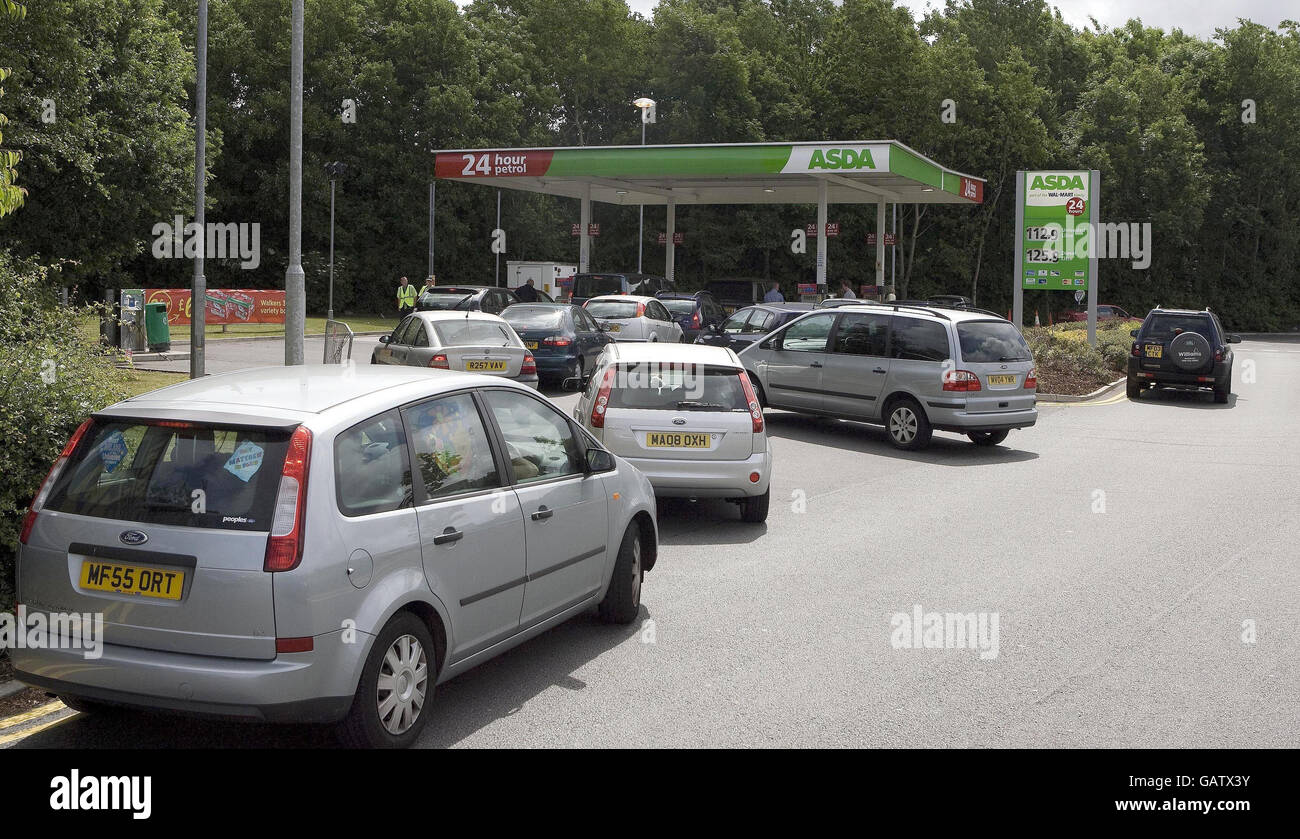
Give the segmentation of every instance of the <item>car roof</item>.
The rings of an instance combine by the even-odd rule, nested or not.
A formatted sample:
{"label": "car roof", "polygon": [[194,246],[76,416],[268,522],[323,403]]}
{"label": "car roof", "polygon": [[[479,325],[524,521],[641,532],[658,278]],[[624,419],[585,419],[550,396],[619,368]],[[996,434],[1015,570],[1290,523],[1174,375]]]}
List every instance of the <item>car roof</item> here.
{"label": "car roof", "polygon": [[734,352],[730,348],[699,344],[684,344],[660,342],[648,342],[622,343],[617,342],[607,345],[606,350],[614,361],[621,363],[654,362],[674,363],[691,363],[738,367],[742,366]]}
{"label": "car roof", "polygon": [[642,303],[656,300],[660,298],[649,296],[622,294],[614,294],[610,295],[601,295],[588,299],[588,303],[600,301],[630,301]]}
{"label": "car roof", "polygon": [[694,300],[700,295],[707,295],[712,296],[711,292],[705,290],[694,292],[661,292],[654,296],[661,300]]}
{"label": "car roof", "polygon": [[500,316],[490,313],[478,311],[457,311],[440,310],[417,312],[413,315],[427,321],[474,320],[504,322]]}
{"label": "car roof", "polygon": [[778,311],[811,311],[815,308],[814,304],[796,301],[786,301],[788,302],[756,303],[742,308],[748,309],[752,308],[773,310]]}
{"label": "car roof", "polygon": [[[262,367],[206,376],[135,396],[104,409],[100,415],[188,419],[199,421],[215,421],[236,419],[299,421],[383,391],[385,405],[395,405],[465,387],[491,385],[517,386],[513,381],[478,374],[410,366],[350,364],[338,365],[307,365]],[[365,406],[366,412],[377,413],[375,406]]]}
{"label": "car roof", "polygon": [[438,285],[424,288],[425,293],[436,292],[454,293],[471,292],[477,292],[496,287],[484,286],[460,285],[453,286]]}
{"label": "car roof", "polygon": [[[1209,316],[1213,314],[1210,310],[1196,310],[1172,308],[1152,308],[1148,314],[1163,314],[1192,315]],[[1113,304],[1098,304],[1101,305],[1115,305]]]}
{"label": "car roof", "polygon": [[876,313],[886,310],[890,314],[921,318],[928,314],[935,320],[957,322],[981,321],[1008,322],[1005,318],[982,311],[953,308],[887,303],[859,303],[833,307],[837,313],[843,310]]}

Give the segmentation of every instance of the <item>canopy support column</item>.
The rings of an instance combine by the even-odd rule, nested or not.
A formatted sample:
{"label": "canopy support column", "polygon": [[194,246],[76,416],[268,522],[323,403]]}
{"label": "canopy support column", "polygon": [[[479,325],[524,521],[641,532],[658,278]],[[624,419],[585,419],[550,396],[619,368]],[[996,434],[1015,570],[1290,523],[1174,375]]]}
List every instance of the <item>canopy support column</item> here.
{"label": "canopy support column", "polygon": [[591,221],[591,193],[590,184],[584,188],[584,193],[580,201],[580,246],[579,273],[585,273],[589,272],[590,254],[590,247],[589,228]]}
{"label": "canopy support column", "polygon": [[[877,203],[876,224],[875,274],[874,284],[882,289],[885,285],[884,274],[884,256],[886,252],[885,241],[886,204],[882,201]],[[893,292],[892,288],[888,291]]]}
{"label": "canopy support column", "polygon": [[671,284],[674,280],[675,266],[675,245],[674,241],[675,229],[675,198],[670,197],[667,201],[666,212],[666,250],[665,277]]}
{"label": "canopy support column", "polygon": [[816,281],[819,294],[825,294],[827,290],[827,239],[826,234],[827,216],[828,184],[826,180],[818,179],[817,241]]}

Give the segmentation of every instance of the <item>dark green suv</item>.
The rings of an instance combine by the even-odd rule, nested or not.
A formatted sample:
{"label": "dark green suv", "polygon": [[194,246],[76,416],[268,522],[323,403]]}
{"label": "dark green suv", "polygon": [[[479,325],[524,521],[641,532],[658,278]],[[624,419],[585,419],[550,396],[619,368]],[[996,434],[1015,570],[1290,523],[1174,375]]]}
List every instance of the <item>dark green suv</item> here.
{"label": "dark green suv", "polygon": [[1134,339],[1128,361],[1127,380],[1127,396],[1131,399],[1138,399],[1147,387],[1163,386],[1187,389],[1213,389],[1215,402],[1226,403],[1231,393],[1233,354],[1229,344],[1240,343],[1240,336],[1225,333],[1216,315],[1207,309],[1203,311],[1156,308],[1148,313],[1140,328],[1130,331]]}

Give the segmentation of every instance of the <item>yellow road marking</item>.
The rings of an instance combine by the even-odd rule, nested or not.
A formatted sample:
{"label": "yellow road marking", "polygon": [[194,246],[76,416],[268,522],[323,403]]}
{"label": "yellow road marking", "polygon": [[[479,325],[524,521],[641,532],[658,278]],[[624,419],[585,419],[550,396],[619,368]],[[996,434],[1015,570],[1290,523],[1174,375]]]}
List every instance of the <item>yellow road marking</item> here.
{"label": "yellow road marking", "polygon": [[0,735],[0,747],[6,746],[12,743],[25,739],[30,736],[66,722],[79,715],[73,713],[68,716],[53,720],[30,728],[4,735]]}
{"label": "yellow road marking", "polygon": [[56,700],[26,712],[0,720],[0,731],[17,726],[29,721],[43,717],[67,707],[62,702]]}

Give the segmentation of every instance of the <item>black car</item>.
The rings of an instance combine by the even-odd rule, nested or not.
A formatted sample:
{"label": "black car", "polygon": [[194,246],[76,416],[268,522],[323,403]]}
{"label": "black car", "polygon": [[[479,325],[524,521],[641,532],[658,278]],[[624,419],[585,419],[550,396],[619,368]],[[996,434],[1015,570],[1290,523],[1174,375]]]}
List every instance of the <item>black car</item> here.
{"label": "black car", "polygon": [[1202,311],[1156,308],[1148,313],[1140,328],[1130,331],[1133,338],[1127,372],[1127,397],[1136,400],[1146,388],[1160,386],[1193,389],[1212,388],[1216,403],[1227,403],[1231,392],[1234,351],[1227,345],[1241,342],[1240,336],[1225,333],[1216,315],[1207,309]]}
{"label": "black car", "polygon": [[664,305],[683,331],[685,343],[693,343],[700,333],[720,326],[726,318],[726,314],[721,306],[709,291],[692,293],[661,293],[656,296]]}
{"label": "black car", "polygon": [[927,297],[927,302],[933,305],[942,307],[964,309],[973,307],[973,302],[967,297],[962,295],[938,294]]}
{"label": "black car", "polygon": [[753,305],[762,301],[772,281],[746,277],[724,278],[708,281],[705,286],[705,290],[711,293],[727,315],[731,315],[738,309]]}
{"label": "black car", "polygon": [[809,303],[790,302],[757,304],[737,311],[718,328],[701,332],[694,343],[730,347],[734,352],[739,352],[767,334],[795,318],[812,310],[814,306]]}
{"label": "black car", "polygon": [[434,286],[425,288],[417,299],[416,311],[447,310],[480,311],[498,315],[508,306],[519,302],[517,295],[511,289],[489,286]]}
{"label": "black car", "polygon": [[675,284],[660,276],[636,273],[579,273],[574,276],[569,301],[575,305],[583,305],[592,298],[606,295],[621,294],[648,296],[654,296],[662,292],[675,292]]}

